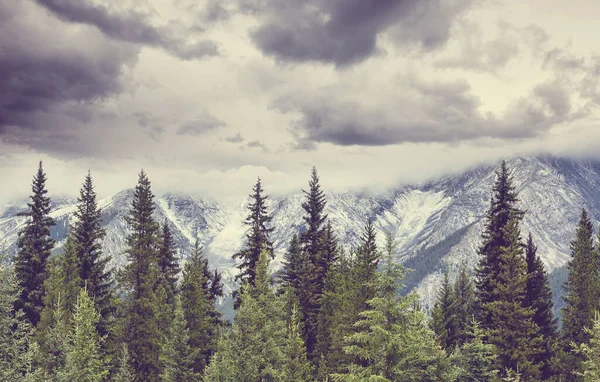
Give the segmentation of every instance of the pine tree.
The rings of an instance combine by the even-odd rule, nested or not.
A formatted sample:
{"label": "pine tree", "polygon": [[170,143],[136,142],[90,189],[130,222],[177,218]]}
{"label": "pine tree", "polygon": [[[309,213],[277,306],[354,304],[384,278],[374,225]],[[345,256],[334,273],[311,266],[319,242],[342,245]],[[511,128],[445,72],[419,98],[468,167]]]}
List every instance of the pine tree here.
{"label": "pine tree", "polygon": [[15,301],[19,298],[20,292],[15,273],[14,267],[6,263],[4,256],[4,248],[0,253],[0,380],[5,381],[22,381],[24,373],[31,369],[31,362],[30,355],[28,351],[30,347],[30,334],[31,328],[29,322],[24,319],[24,313],[13,309]]}
{"label": "pine tree", "polygon": [[458,330],[459,320],[456,314],[457,302],[455,293],[449,279],[449,275],[445,271],[442,285],[438,291],[438,295],[431,313],[432,316],[431,327],[443,349],[451,351],[455,349]]}
{"label": "pine tree", "polygon": [[468,334],[471,338],[466,342],[460,346],[453,356],[453,360],[457,365],[459,369],[458,382],[464,382],[495,381],[498,374],[495,346],[484,342],[484,334],[478,323],[473,319],[470,325]]}
{"label": "pine tree", "polygon": [[110,380],[113,382],[134,382],[134,376],[130,364],[130,358],[127,344],[122,342],[116,371]]}
{"label": "pine tree", "polygon": [[390,234],[387,241],[384,268],[380,273],[377,285],[377,296],[368,302],[369,310],[362,312],[360,320],[355,324],[358,330],[347,338],[348,345],[344,351],[358,359],[344,374],[338,373],[332,375],[333,381],[361,381],[365,380],[382,381],[450,381],[456,373],[444,351],[435,344],[434,333],[426,327],[425,313],[414,308],[419,296],[412,294],[408,296],[401,296],[397,293],[406,270],[393,262],[393,251],[394,245]]}
{"label": "pine tree", "polygon": [[86,288],[101,317],[98,326],[98,330],[101,335],[107,334],[115,308],[112,303],[113,295],[113,285],[112,272],[107,268],[111,256],[105,256],[102,252],[102,241],[105,236],[105,231],[102,227],[102,211],[98,208],[96,193],[94,189],[91,174],[88,172],[82,185],[75,214],[76,220],[73,228],[74,244],[78,256],[79,274],[81,281],[81,286]]}
{"label": "pine tree", "polygon": [[524,306],[532,309],[534,313],[533,320],[539,328],[543,338],[542,351],[539,355],[539,358],[535,360],[536,364],[540,365],[541,375],[543,380],[550,378],[554,373],[552,369],[552,361],[555,352],[557,336],[557,325],[556,320],[553,315],[553,310],[552,291],[550,287],[547,274],[543,264],[539,256],[531,234],[529,234],[526,246],[526,254],[527,272],[528,276]]}
{"label": "pine tree", "polygon": [[359,312],[366,310],[368,301],[375,297],[377,273],[377,267],[379,262],[380,256],[376,243],[376,233],[371,219],[369,219],[365,225],[361,238],[361,243],[356,253],[353,264],[354,283],[361,291],[355,296],[356,310]]}
{"label": "pine tree", "polygon": [[578,345],[574,343],[572,344],[576,352],[582,356],[583,361],[581,370],[575,371],[576,375],[583,377],[583,382],[596,382],[600,380],[600,318],[596,311],[592,327],[583,328],[589,337],[589,342],[580,344]]}
{"label": "pine tree", "polygon": [[460,267],[459,273],[454,285],[455,305],[454,310],[456,318],[456,333],[452,341],[457,346],[463,345],[470,337],[469,317],[473,317],[475,313],[475,296],[474,287],[469,272],[465,263],[462,263]]}
{"label": "pine tree", "polygon": [[75,309],[73,330],[70,336],[70,342],[66,356],[66,364],[63,372],[59,374],[59,380],[66,381],[99,382],[104,380],[108,374],[107,364],[107,360],[102,357],[100,348],[103,338],[99,336],[96,330],[96,326],[100,319],[100,315],[96,312],[93,301],[89,298],[87,290],[81,290]]}
{"label": "pine tree", "polygon": [[300,274],[299,270],[302,265],[302,259],[303,255],[298,236],[294,234],[289,244],[288,249],[284,255],[283,264],[283,270],[281,278],[281,282],[284,288],[289,287],[298,295],[299,289],[299,280]]}
{"label": "pine tree", "polygon": [[161,357],[165,366],[162,376],[162,380],[166,382],[190,382],[199,380],[199,376],[194,373],[193,368],[194,363],[198,349],[192,348],[189,342],[189,328],[188,330],[181,303],[181,299],[178,295],[174,300],[175,306],[174,319],[171,326],[168,340],[166,344],[165,349]]}
{"label": "pine tree", "polygon": [[578,380],[572,375],[582,371],[583,354],[572,351],[575,347],[588,342],[590,338],[589,333],[581,329],[592,327],[595,311],[600,309],[600,301],[598,297],[600,293],[600,282],[599,278],[600,270],[600,262],[598,258],[598,252],[594,249],[592,224],[585,208],[581,214],[575,240],[571,242],[571,259],[568,264],[569,274],[568,279],[564,286],[566,292],[565,303],[562,313],[563,319],[561,333],[564,355],[562,361],[562,366],[569,374],[565,376],[568,380]]}
{"label": "pine tree", "polygon": [[[252,202],[247,205],[249,213],[246,219],[245,224],[250,227],[249,231],[246,235],[246,242],[244,248],[239,252],[233,255],[233,259],[240,259],[242,263],[238,264],[239,274],[235,276],[235,281],[248,282],[253,286],[255,277],[257,260],[263,248],[267,250],[271,258],[274,258],[273,247],[269,237],[273,230],[271,226],[272,217],[268,214],[266,203],[268,196],[264,196],[260,178],[258,178],[257,182],[253,188],[253,194],[250,195]],[[239,301],[235,304],[238,306]]]}
{"label": "pine tree", "polygon": [[156,315],[154,288],[157,280],[157,247],[159,227],[153,216],[154,210],[153,196],[150,182],[143,170],[139,176],[139,180],[134,192],[131,208],[126,220],[130,228],[130,233],[127,238],[127,247],[126,254],[129,261],[120,275],[121,283],[129,292],[127,299],[125,327],[123,341],[128,344],[131,355],[131,362],[137,381],[146,381],[151,382],[158,381],[160,372],[159,363],[160,342],[161,338]]}
{"label": "pine tree", "polygon": [[478,305],[479,319],[483,328],[488,328],[492,318],[485,316],[485,311],[480,309],[484,304],[492,302],[495,286],[495,281],[500,273],[499,262],[502,247],[507,247],[509,243],[505,230],[511,219],[521,220],[523,215],[522,211],[516,207],[518,196],[513,183],[513,179],[504,160],[496,174],[496,179],[493,189],[491,204],[486,216],[486,225],[482,237],[483,243],[479,249],[480,261],[476,270],[476,292]]}
{"label": "pine tree", "polygon": [[255,284],[244,283],[241,292],[241,303],[231,331],[223,336],[219,341],[218,349],[207,368],[203,379],[208,382],[237,382],[266,381],[283,381],[282,377],[283,361],[283,346],[286,337],[285,322],[282,314],[285,310],[285,305],[280,298],[277,298],[269,286],[270,282],[270,276],[268,272],[268,251],[263,251],[259,257],[256,268]]}
{"label": "pine tree", "polygon": [[484,328],[489,343],[496,345],[500,369],[519,371],[526,380],[539,380],[539,366],[536,362],[540,355],[542,343],[542,338],[538,327],[533,320],[534,311],[524,306],[527,280],[527,265],[524,258],[523,247],[520,241],[520,234],[518,226],[518,221],[514,216],[504,228],[504,232],[507,244],[501,247],[498,262],[499,273],[492,279],[491,302],[484,303],[482,307],[484,315],[489,318],[489,325]]}
{"label": "pine tree", "polygon": [[[301,335],[298,311],[297,306],[293,303],[291,314],[288,320],[286,336],[282,351],[283,355],[282,368],[282,373],[281,380],[286,381],[309,382],[313,380],[312,377],[313,368],[311,364],[307,359],[306,354],[306,349],[303,341]],[[287,299],[290,299],[291,293],[288,293]]]}
{"label": "pine tree", "polygon": [[46,197],[47,192],[45,184],[47,179],[41,161],[37,172],[33,179],[31,201],[28,205],[29,210],[19,215],[29,218],[26,225],[19,233],[17,242],[18,252],[15,261],[15,269],[18,282],[21,289],[21,294],[15,303],[15,310],[23,310],[27,320],[34,326],[38,323],[43,305],[44,290],[43,285],[47,277],[46,268],[47,260],[54,246],[55,242],[50,233],[50,227],[56,223],[49,215],[51,209],[50,198]]}
{"label": "pine tree", "polygon": [[219,286],[213,286],[215,279],[208,268],[208,260],[204,257],[198,240],[196,240],[190,257],[184,266],[181,288],[181,299],[185,318],[189,332],[189,341],[190,347],[196,350],[193,359],[193,373],[202,374],[217,347],[217,336],[221,323],[221,318],[215,307],[215,300],[217,296],[213,295],[213,289],[220,290]]}
{"label": "pine tree", "polygon": [[177,291],[177,287],[178,275],[181,270],[178,263],[177,250],[174,238],[172,234],[167,220],[165,219],[162,228],[158,253],[159,284],[163,286],[167,296],[166,301],[169,305],[174,306],[174,302]]}
{"label": "pine tree", "polygon": [[[48,319],[47,326],[43,328],[37,327],[36,340],[37,347],[34,361],[38,372],[38,376],[43,376],[48,379],[58,379],[57,374],[64,369],[66,361],[66,355],[68,351],[68,337],[70,332],[72,316],[65,308],[66,304],[61,299],[60,293],[52,305],[45,305],[43,313],[43,319],[45,313],[51,309],[51,316],[47,314]],[[76,303],[70,308],[74,311],[76,307]]]}

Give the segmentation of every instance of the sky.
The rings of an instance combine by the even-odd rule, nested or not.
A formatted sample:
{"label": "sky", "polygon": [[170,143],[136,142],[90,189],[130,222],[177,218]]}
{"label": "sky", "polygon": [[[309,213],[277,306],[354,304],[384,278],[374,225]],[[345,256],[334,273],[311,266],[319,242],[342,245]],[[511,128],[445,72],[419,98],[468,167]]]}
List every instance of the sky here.
{"label": "sky", "polygon": [[218,198],[235,198],[248,194],[258,175],[267,193],[278,194],[305,188],[311,166],[317,166],[324,189],[335,191],[350,189],[381,190],[402,183],[413,183],[505,157],[541,154],[599,158],[600,57],[598,48],[600,2],[590,0],[222,0],[9,0],[0,2],[0,201],[27,194],[38,162],[43,160],[51,195],[75,195],[87,171],[91,171],[101,198],[135,185],[141,167],[148,173],[156,193],[182,191]]}

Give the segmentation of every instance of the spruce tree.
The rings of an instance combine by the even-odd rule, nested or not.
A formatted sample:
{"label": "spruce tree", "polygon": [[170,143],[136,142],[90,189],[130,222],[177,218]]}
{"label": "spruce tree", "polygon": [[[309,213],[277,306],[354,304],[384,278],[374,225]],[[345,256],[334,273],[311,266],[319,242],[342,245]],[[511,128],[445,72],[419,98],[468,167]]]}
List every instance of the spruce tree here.
{"label": "spruce tree", "polygon": [[162,227],[158,252],[159,285],[162,285],[166,293],[166,301],[169,305],[174,306],[174,302],[177,291],[177,287],[178,275],[181,270],[178,263],[177,253],[177,249],[174,238],[171,231],[166,218]]}
{"label": "spruce tree", "polygon": [[107,360],[102,357],[100,348],[103,338],[99,336],[96,330],[96,326],[100,319],[100,315],[96,312],[93,301],[90,298],[86,290],[81,290],[78,299],[73,320],[73,330],[70,336],[70,342],[67,349],[66,360],[64,371],[59,374],[58,380],[65,381],[75,381],[100,382],[104,380],[108,374],[107,364]]}
{"label": "spruce tree", "polygon": [[287,330],[285,340],[282,351],[283,355],[282,366],[282,374],[281,379],[285,381],[309,382],[313,380],[312,377],[313,368],[311,364],[307,359],[305,346],[301,335],[300,324],[297,306],[293,303],[291,314],[287,321]]}
{"label": "spruce tree", "polygon": [[573,343],[576,353],[580,354],[583,360],[581,370],[576,370],[575,373],[577,376],[582,377],[584,382],[595,382],[600,381],[600,317],[596,311],[592,326],[584,328],[584,330],[589,337],[589,342],[576,345],[578,344]]}
{"label": "spruce tree", "polygon": [[518,196],[514,186],[512,177],[505,161],[502,161],[500,168],[496,173],[496,178],[493,188],[491,204],[486,216],[486,223],[482,238],[482,244],[479,249],[480,260],[476,270],[476,291],[478,306],[479,319],[483,328],[488,328],[492,318],[485,315],[485,311],[480,309],[484,304],[492,302],[495,287],[495,281],[500,273],[499,260],[501,253],[501,248],[509,246],[509,240],[506,234],[506,227],[512,219],[521,220],[523,215],[522,211],[516,207]]}
{"label": "spruce tree", "polygon": [[526,251],[527,272],[528,276],[524,306],[532,309],[534,313],[533,320],[539,328],[543,338],[542,350],[535,362],[540,366],[541,374],[543,381],[549,378],[554,374],[552,368],[552,360],[556,349],[557,331],[557,325],[556,320],[553,315],[553,310],[552,291],[549,285],[548,277],[543,263],[537,253],[537,248],[534,242],[531,234],[529,234],[526,246]]}
{"label": "spruce tree", "polygon": [[157,280],[157,247],[159,226],[153,217],[154,209],[153,195],[151,189],[151,184],[146,174],[142,171],[135,189],[132,204],[126,220],[130,228],[130,233],[126,238],[127,246],[126,254],[129,261],[120,276],[122,286],[128,290],[129,294],[126,299],[124,341],[128,344],[131,355],[131,362],[137,381],[146,381],[151,382],[158,381],[160,372],[159,364],[160,342],[161,338],[156,315],[154,288]]}
{"label": "spruce tree", "polygon": [[233,325],[231,331],[223,336],[219,341],[218,349],[207,368],[203,379],[208,382],[241,382],[264,381],[282,381],[283,370],[284,348],[286,334],[284,317],[285,305],[281,299],[276,297],[270,287],[270,276],[268,272],[268,258],[270,254],[264,250],[259,257],[256,268],[255,284],[244,283],[240,294],[241,303]]}
{"label": "spruce tree", "polygon": [[19,236],[17,242],[18,251],[15,261],[16,276],[21,290],[21,294],[15,303],[15,311],[22,310],[27,320],[34,326],[38,323],[43,306],[44,282],[47,277],[46,266],[47,260],[54,246],[55,242],[50,233],[50,228],[56,223],[49,215],[51,209],[50,200],[47,196],[46,181],[46,175],[43,170],[42,162],[40,162],[37,172],[33,179],[31,200],[28,204],[28,211],[20,214],[28,218],[25,227],[19,231]]}
{"label": "spruce tree", "polygon": [[112,382],[134,382],[134,377],[133,373],[131,369],[130,361],[130,357],[127,344],[126,343],[122,343],[120,348],[117,365],[117,369],[111,379]]}
{"label": "spruce tree", "polygon": [[190,257],[184,266],[181,288],[181,300],[185,318],[189,332],[189,343],[191,348],[195,349],[192,368],[194,373],[202,374],[210,359],[216,350],[219,330],[221,323],[221,317],[215,307],[215,296],[212,291],[218,290],[222,287],[211,285],[216,281],[208,267],[208,260],[204,257],[198,240],[196,240]]}
{"label": "spruce tree", "polygon": [[271,258],[274,258],[273,245],[269,237],[273,230],[271,226],[272,217],[268,213],[266,203],[269,196],[264,196],[260,178],[258,178],[257,182],[253,188],[253,194],[249,195],[252,201],[247,206],[249,213],[244,223],[251,228],[246,235],[246,242],[244,248],[240,251],[232,256],[235,259],[240,259],[241,263],[237,266],[240,271],[236,276],[235,280],[241,283],[248,282],[254,286],[255,273],[259,255],[263,249],[267,250]]}
{"label": "spruce tree", "polygon": [[[68,341],[72,324],[72,317],[70,312],[65,309],[66,304],[61,300],[61,296],[59,293],[52,305],[45,305],[43,313],[43,320],[47,318],[48,322],[40,321],[40,325],[43,323],[47,325],[41,329],[38,325],[36,336],[36,343],[37,347],[34,362],[39,376],[43,376],[47,379],[57,379],[59,372],[64,371],[69,344]],[[77,305],[77,302],[70,307],[74,311]],[[51,317],[48,313],[51,307]]]}
{"label": "spruce tree", "polygon": [[478,323],[473,319],[471,322],[468,333],[470,339],[459,347],[452,357],[459,370],[457,382],[474,382],[485,381],[490,382],[495,381],[498,374],[495,346],[484,342],[484,334]]}
{"label": "spruce tree", "polygon": [[355,297],[356,309],[359,312],[366,310],[368,301],[375,297],[377,273],[377,267],[379,262],[380,256],[376,243],[376,233],[371,219],[369,219],[365,225],[361,238],[361,243],[355,255],[353,263],[354,285],[361,290]]}
{"label": "spruce tree", "polygon": [[81,188],[75,215],[76,219],[73,229],[74,245],[78,256],[79,274],[81,281],[81,286],[86,288],[101,317],[98,326],[99,334],[104,335],[108,333],[111,317],[115,310],[112,302],[113,294],[113,284],[112,273],[108,266],[111,256],[105,256],[102,251],[102,241],[105,236],[105,231],[102,227],[102,213],[97,204],[97,196],[93,186],[92,175],[88,172]]}
{"label": "spruce tree", "polygon": [[169,336],[163,353],[161,357],[165,366],[162,376],[162,380],[166,382],[190,382],[199,380],[199,376],[193,372],[193,367],[198,349],[190,347],[189,337],[189,330],[185,319],[180,296],[177,296],[174,301],[175,305],[174,318],[169,332]]}
{"label": "spruce tree", "polygon": [[456,340],[458,332],[459,319],[456,314],[457,303],[455,293],[449,279],[449,275],[445,271],[443,282],[438,292],[434,306],[431,312],[432,319],[430,325],[443,349],[450,351],[454,350],[456,346]]}
{"label": "spruce tree", "polygon": [[288,287],[292,289],[295,293],[299,293],[299,280],[300,274],[299,270],[302,264],[302,249],[297,235],[295,233],[290,241],[288,249],[283,256],[283,271],[281,277],[281,282],[284,288]]}
{"label": "spruce tree", "polygon": [[15,301],[19,298],[20,292],[15,273],[14,267],[8,264],[4,257],[4,249],[0,254],[0,380],[5,381],[22,381],[25,373],[31,369],[31,361],[29,352],[31,337],[30,333],[31,329],[29,322],[23,318],[24,314],[21,310],[17,311],[13,309]]}
{"label": "spruce tree", "polygon": [[563,318],[561,332],[563,353],[562,366],[570,374],[566,376],[567,380],[575,380],[572,374],[581,372],[583,358],[581,354],[573,351],[575,347],[588,342],[590,338],[590,334],[581,328],[592,327],[595,311],[600,309],[600,282],[599,278],[600,270],[600,264],[598,252],[594,249],[592,224],[585,208],[581,215],[575,238],[571,243],[571,259],[568,264],[569,274],[568,279],[564,286],[566,292],[565,305],[562,311]]}
{"label": "spruce tree", "polygon": [[504,236],[507,241],[506,246],[501,246],[498,260],[499,273],[492,280],[491,302],[486,302],[482,307],[484,315],[489,318],[489,325],[484,328],[488,342],[496,346],[500,369],[506,370],[519,371],[526,380],[539,380],[539,364],[535,362],[540,358],[542,339],[539,328],[533,320],[534,313],[532,309],[524,306],[528,276],[518,224],[518,219],[513,215],[504,229]]}
{"label": "spruce tree", "polygon": [[473,283],[465,262],[460,267],[459,273],[454,285],[455,306],[454,311],[456,318],[456,332],[452,342],[457,346],[463,345],[470,337],[471,328],[469,326],[469,318],[474,317],[475,311],[475,295]]}

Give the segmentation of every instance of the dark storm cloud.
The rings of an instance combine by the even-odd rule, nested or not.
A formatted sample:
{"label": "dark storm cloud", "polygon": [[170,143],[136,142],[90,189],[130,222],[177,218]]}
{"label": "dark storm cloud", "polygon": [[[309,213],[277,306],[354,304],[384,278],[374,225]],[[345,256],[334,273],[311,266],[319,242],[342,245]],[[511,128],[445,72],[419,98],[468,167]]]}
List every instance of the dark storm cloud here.
{"label": "dark storm cloud", "polygon": [[208,111],[204,110],[195,119],[182,123],[179,127],[177,131],[177,135],[190,135],[197,136],[226,125],[225,123],[217,118]]}
{"label": "dark storm cloud", "polygon": [[0,130],[3,140],[15,140],[25,143],[31,134],[25,132],[19,133],[18,129],[45,129],[52,133],[39,135],[36,139],[30,138],[33,143],[43,146],[43,140],[65,134],[66,125],[86,123],[92,119],[95,112],[87,106],[91,103],[123,91],[123,69],[136,61],[138,50],[133,46],[108,40],[98,32],[68,29],[58,20],[47,15],[45,11],[28,1],[0,2],[0,14],[2,18],[0,25],[0,117]]}
{"label": "dark storm cloud", "polygon": [[418,0],[274,0],[253,3],[254,7],[249,6],[250,2],[239,0],[248,9],[254,9],[261,22],[258,28],[251,33],[254,43],[266,54],[283,61],[318,61],[343,66],[364,60],[378,51],[377,37],[386,31],[394,42],[402,46],[415,46],[425,50],[435,49],[445,44],[449,37],[450,28],[458,14],[471,5],[474,1]]}
{"label": "dark storm cloud", "polygon": [[337,99],[330,94],[321,94],[310,97],[291,96],[277,100],[272,106],[283,113],[300,113],[301,117],[294,122],[291,129],[297,140],[297,149],[312,149],[314,143],[326,142],[342,146],[362,145],[367,146],[382,146],[407,142],[457,142],[485,138],[510,139],[521,139],[539,136],[558,124],[578,118],[579,114],[572,112],[568,90],[565,86],[557,82],[541,84],[535,87],[529,95],[515,101],[501,116],[479,112],[480,100],[472,95],[468,83],[464,81],[431,83],[411,79],[406,82],[414,98],[398,98],[397,104],[387,103],[378,108],[365,106],[360,102]]}
{"label": "dark storm cloud", "polygon": [[40,4],[61,18],[70,22],[92,25],[111,38],[132,43],[160,47],[183,60],[190,60],[207,56],[213,56],[218,54],[218,47],[214,42],[209,40],[189,41],[182,37],[189,35],[183,30],[177,30],[171,27],[163,26],[159,27],[151,25],[149,13],[138,10],[129,10],[125,12],[112,12],[108,7],[86,0],[35,0]]}

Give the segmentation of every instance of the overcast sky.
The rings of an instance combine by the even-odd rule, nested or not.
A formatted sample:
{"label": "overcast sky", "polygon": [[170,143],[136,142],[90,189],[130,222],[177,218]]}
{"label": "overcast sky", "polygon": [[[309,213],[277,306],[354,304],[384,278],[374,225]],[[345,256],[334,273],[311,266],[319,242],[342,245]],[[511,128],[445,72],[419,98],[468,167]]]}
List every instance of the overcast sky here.
{"label": "overcast sky", "polygon": [[6,0],[0,2],[0,200],[26,193],[37,162],[43,159],[48,176],[51,195],[75,193],[88,168],[92,171],[101,197],[135,185],[140,167],[147,171],[157,193],[172,190],[192,191],[216,197],[246,195],[259,174],[268,193],[286,192],[305,186],[311,165],[316,165],[326,189],[385,187],[402,182],[413,182],[502,157],[540,153],[600,156],[600,133],[598,126],[600,59],[598,48],[600,2],[587,0],[262,0]]}

